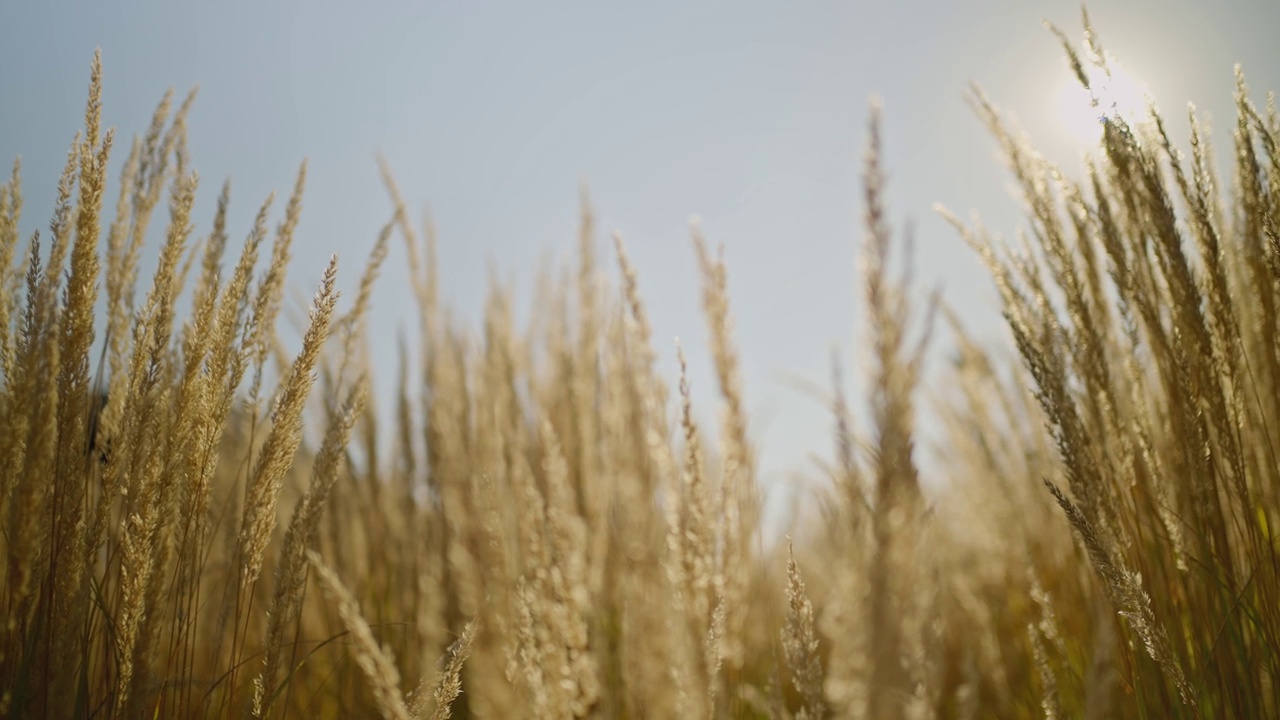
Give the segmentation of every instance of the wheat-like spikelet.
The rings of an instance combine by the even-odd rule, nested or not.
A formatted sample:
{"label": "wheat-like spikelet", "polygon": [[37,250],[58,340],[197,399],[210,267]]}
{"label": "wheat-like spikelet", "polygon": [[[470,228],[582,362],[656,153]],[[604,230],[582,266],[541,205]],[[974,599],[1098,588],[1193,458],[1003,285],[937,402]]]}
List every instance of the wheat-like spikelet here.
{"label": "wheat-like spikelet", "polygon": [[[52,560],[56,570],[50,619],[52,628],[49,652],[55,658],[72,656],[75,642],[81,633],[77,610],[87,600],[88,590],[85,580],[85,482],[90,458],[88,434],[90,366],[90,351],[94,336],[94,305],[97,300],[99,219],[113,132],[101,133],[101,54],[95,54],[86,117],[86,137],[80,148],[79,197],[76,205],[75,230],[66,285],[63,294],[59,356],[58,467],[54,480],[55,505],[51,524],[54,535]],[[55,663],[51,680],[51,698],[70,698],[74,670],[67,664]],[[55,713],[65,712],[65,707],[54,709]]]}
{"label": "wheat-like spikelet", "polygon": [[731,339],[732,321],[729,309],[726,266],[722,256],[713,260],[696,220],[690,225],[703,282],[703,307],[711,337],[711,350],[720,392],[723,402],[721,442],[723,446],[716,515],[723,518],[723,548],[714,578],[719,596],[713,615],[713,625],[724,627],[715,631],[716,665],[727,661],[730,672],[736,673],[745,661],[742,636],[744,632],[753,540],[758,529],[759,503],[754,454],[747,432],[747,422],[739,373],[737,354]]}
{"label": "wheat-like spikelet", "polygon": [[20,268],[14,266],[20,231],[19,226],[23,203],[21,191],[21,160],[14,160],[9,180],[0,189],[0,374],[7,378],[13,371],[13,339],[10,329],[10,324],[15,308],[20,279]]}
{"label": "wheat-like spikelet", "polygon": [[791,670],[791,681],[803,699],[803,706],[796,715],[797,720],[816,720],[825,716],[826,710],[823,698],[823,686],[822,669],[812,604],[807,595],[804,582],[795,559],[792,542],[788,536],[787,575],[787,592],[788,611],[786,625],[782,633],[782,644],[787,663]]}
{"label": "wheat-like spikelet", "polygon": [[284,218],[277,227],[268,266],[257,286],[248,323],[246,327],[244,344],[251,349],[254,369],[249,391],[249,402],[256,408],[261,399],[260,395],[266,360],[273,349],[277,349],[275,330],[275,324],[281,308],[285,287],[286,272],[295,230],[301,216],[302,200],[308,167],[305,162],[299,168],[293,190],[286,205]]}
{"label": "wheat-like spikelet", "polygon": [[[255,583],[261,570],[265,554],[276,520],[276,506],[285,472],[300,441],[302,413],[306,397],[314,380],[313,372],[326,338],[337,301],[336,280],[337,256],[330,260],[315,301],[310,324],[303,341],[303,348],[294,363],[291,372],[273,411],[273,426],[255,467],[247,493],[237,555],[242,564],[239,584],[243,588]],[[273,257],[273,264],[280,261]]]}
{"label": "wheat-like spikelet", "polygon": [[[365,383],[359,382],[350,393],[340,409],[331,415],[323,444],[314,462],[312,480],[291,518],[281,546],[281,557],[276,567],[275,586],[268,612],[268,622],[264,640],[265,652],[263,669],[255,683],[255,688],[261,693],[275,693],[278,672],[282,659],[286,629],[296,621],[301,613],[307,565],[305,552],[314,544],[320,521],[332,488],[339,480],[344,450],[349,442],[352,428],[363,407],[367,391]],[[255,697],[254,707],[264,711],[264,697]]]}
{"label": "wheat-like spikelet", "polygon": [[[121,573],[128,578],[122,595],[120,633],[122,651],[121,680],[115,700],[115,712],[132,715],[140,712],[151,682],[152,649],[156,643],[161,612],[157,604],[168,554],[175,485],[167,480],[165,464],[172,445],[164,422],[173,393],[167,378],[168,343],[174,320],[176,298],[173,277],[190,231],[190,216],[197,180],[193,175],[174,183],[171,200],[171,216],[154,281],[134,333],[134,352],[125,407],[126,422],[120,430],[120,437],[132,451],[128,457],[107,463],[108,487],[120,487],[125,495]],[[120,478],[127,474],[127,483],[120,485]]]}
{"label": "wheat-like spikelet", "polygon": [[682,347],[677,343],[677,358],[679,366],[680,424],[684,445],[684,454],[679,492],[672,497],[672,508],[679,508],[674,529],[676,533],[676,561],[682,563],[681,591],[694,632],[703,632],[715,599],[712,593],[716,591],[716,544],[722,529],[722,516],[714,507],[713,492],[705,477],[699,432],[693,417],[693,408],[687,362]]}
{"label": "wheat-like spikelet", "polygon": [[322,586],[338,605],[340,614],[352,637],[357,662],[373,689],[379,713],[388,720],[411,720],[411,715],[399,688],[400,678],[393,659],[383,646],[379,644],[367,622],[361,616],[359,607],[355,599],[341,581],[314,551],[307,550],[307,555],[310,565],[316,572]]}
{"label": "wheat-like spikelet", "polygon": [[33,619],[35,584],[47,569],[49,528],[38,521],[47,515],[51,496],[49,484],[42,479],[52,476],[56,466],[56,413],[58,394],[56,386],[51,391],[43,389],[41,377],[52,377],[58,370],[57,319],[41,313],[40,292],[45,271],[39,260],[39,244],[35,237],[27,275],[27,303],[18,336],[16,363],[17,371],[7,384],[12,389],[13,401],[28,409],[23,422],[14,424],[20,443],[11,463],[11,471],[17,482],[7,488],[8,514],[6,526],[10,528],[6,578],[12,612],[7,623],[11,638],[23,637]]}
{"label": "wheat-like spikelet", "polygon": [[452,706],[462,692],[462,669],[470,654],[479,622],[473,619],[466,624],[461,635],[450,645],[441,661],[439,677],[430,694],[425,692],[425,686],[421,686],[413,695],[409,708],[411,716],[417,720],[449,720],[452,716]]}
{"label": "wheat-like spikelet", "polygon": [[586,528],[570,485],[567,464],[551,426],[543,423],[539,436],[547,455],[543,468],[546,491],[540,491],[530,474],[520,481],[530,507],[523,535],[526,573],[517,586],[520,635],[512,660],[523,675],[537,715],[551,717],[586,717],[599,692],[595,661],[588,646],[590,596],[586,583]]}

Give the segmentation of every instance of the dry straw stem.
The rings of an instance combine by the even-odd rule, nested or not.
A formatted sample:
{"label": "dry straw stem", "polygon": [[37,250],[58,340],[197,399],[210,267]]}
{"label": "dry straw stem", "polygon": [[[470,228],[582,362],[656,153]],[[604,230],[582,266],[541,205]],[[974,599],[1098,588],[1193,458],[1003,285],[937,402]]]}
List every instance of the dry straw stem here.
{"label": "dry straw stem", "polygon": [[[322,446],[314,462],[311,481],[305,494],[293,513],[285,533],[275,576],[275,586],[267,615],[268,621],[264,642],[265,648],[264,667],[254,687],[273,694],[284,649],[284,633],[301,615],[304,596],[307,564],[305,552],[316,542],[321,516],[327,504],[333,487],[340,479],[345,452],[356,418],[362,413],[368,386],[362,381],[357,383],[340,409],[331,415]],[[255,698],[255,706],[265,713],[261,698]]]}
{"label": "dry straw stem", "polygon": [[[674,560],[679,563],[681,596],[686,606],[685,611],[693,622],[695,633],[704,634],[711,630],[707,625],[721,582],[717,580],[716,553],[717,540],[723,532],[723,515],[716,511],[713,492],[706,479],[700,445],[700,437],[693,415],[693,407],[687,361],[681,346],[677,343],[677,359],[679,364],[680,424],[684,445],[684,456],[678,500],[673,496],[671,505],[676,516],[674,530],[677,536]],[[714,665],[714,659],[709,659],[708,669]]]}
{"label": "dry straw stem", "polygon": [[277,517],[276,508],[285,473],[301,440],[301,420],[306,398],[314,381],[314,370],[327,335],[337,300],[336,282],[337,260],[335,255],[329,262],[311,313],[311,323],[303,339],[303,346],[283,387],[272,414],[272,428],[257,462],[247,493],[237,556],[242,564],[239,582],[242,588],[252,585],[257,580]]}
{"label": "dry straw stem", "polygon": [[905,291],[909,278],[909,269],[899,285],[892,284],[887,268],[891,238],[883,196],[885,180],[880,163],[881,143],[879,110],[874,106],[869,127],[869,146],[864,174],[866,239],[862,259],[873,360],[870,403],[874,449],[872,545],[867,580],[870,584],[869,615],[871,675],[869,681],[867,712],[871,717],[903,717],[919,687],[919,670],[910,647],[919,640],[920,604],[928,590],[916,585],[916,576],[924,576],[923,559],[917,555],[923,508],[918,473],[913,456],[914,405],[912,396],[917,386],[924,349],[930,330],[928,323],[917,348],[911,350],[906,342],[909,311]]}
{"label": "dry straw stem", "polygon": [[12,401],[27,409],[19,420],[11,425],[20,441],[11,460],[10,472],[15,480],[6,487],[8,540],[6,586],[10,611],[8,629],[13,632],[25,632],[35,606],[34,585],[47,569],[47,527],[39,521],[48,514],[49,486],[43,479],[53,475],[56,461],[56,412],[58,397],[56,386],[49,391],[41,387],[41,377],[54,377],[59,364],[58,347],[55,341],[56,320],[41,316],[38,300],[44,269],[39,262],[38,242],[34,239],[26,283],[28,299],[18,337],[16,360],[17,370],[9,383]]}
{"label": "dry straw stem", "polygon": [[794,556],[794,547],[788,535],[787,574],[787,586],[786,593],[788,608],[786,624],[781,636],[783,648],[787,663],[791,670],[791,680],[795,688],[802,696],[804,703],[796,715],[796,720],[816,720],[825,716],[826,712],[822,689],[823,683],[821,659],[814,621],[814,611]]}
{"label": "dry straw stem", "polygon": [[121,487],[125,494],[121,568],[124,578],[119,629],[122,652],[120,690],[116,696],[116,713],[140,713],[144,687],[151,683],[151,655],[161,614],[154,609],[167,560],[174,483],[167,481],[166,467],[171,450],[164,422],[172,396],[168,346],[174,320],[177,289],[174,285],[176,269],[191,229],[190,218],[197,179],[190,175],[174,183],[171,195],[170,219],[152,287],[134,331],[134,350],[125,405],[125,420],[119,436],[130,450],[129,456],[107,464],[108,487]]}
{"label": "dry straw stem", "polygon": [[[723,544],[718,567],[713,575],[719,597],[712,612],[714,641],[709,640],[709,647],[716,646],[716,668],[725,661],[731,674],[736,675],[745,662],[744,642],[748,589],[751,582],[752,552],[760,515],[754,450],[748,436],[748,426],[740,377],[738,355],[731,336],[733,322],[729,306],[727,271],[722,248],[720,256],[713,258],[700,229],[700,222],[695,218],[690,225],[702,279],[702,301],[711,340],[711,351],[723,406],[721,414],[721,475],[715,513],[723,519]],[[712,698],[716,694],[712,681]]]}
{"label": "dry straw stem", "polygon": [[544,462],[546,496],[531,482],[525,487],[533,512],[528,538],[527,577],[518,585],[519,645],[516,651],[537,715],[551,717],[582,717],[588,714],[599,693],[596,664],[588,646],[590,595],[586,585],[585,526],[575,507],[576,500],[569,485],[568,466],[550,424],[543,423],[540,434],[547,456]]}
{"label": "dry straw stem", "polygon": [[15,158],[8,183],[0,187],[0,374],[8,379],[13,371],[13,339],[11,331],[11,319],[15,310],[20,280],[20,268],[14,264],[20,234],[19,225],[23,203],[21,191],[21,161]]}
{"label": "dry straw stem", "polygon": [[411,715],[416,720],[449,720],[452,716],[453,705],[463,690],[462,679],[462,670],[471,652],[479,626],[479,620],[473,619],[466,624],[461,635],[450,645],[440,661],[441,665],[439,677],[431,693],[427,694],[424,687],[420,687],[413,695],[409,708]]}
{"label": "dry straw stem", "polygon": [[369,625],[363,618],[356,600],[335,574],[314,551],[307,550],[307,555],[310,565],[314,569],[325,592],[338,604],[339,612],[351,635],[358,665],[365,675],[373,691],[379,713],[385,720],[411,720],[412,716],[401,694],[399,673],[389,652],[377,642]]}

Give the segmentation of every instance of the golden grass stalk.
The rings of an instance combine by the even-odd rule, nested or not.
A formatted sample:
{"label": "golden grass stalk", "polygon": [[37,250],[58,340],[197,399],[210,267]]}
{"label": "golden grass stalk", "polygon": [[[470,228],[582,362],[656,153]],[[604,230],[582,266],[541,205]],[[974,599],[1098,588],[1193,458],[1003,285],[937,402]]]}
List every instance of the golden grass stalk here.
{"label": "golden grass stalk", "polygon": [[421,687],[415,692],[409,709],[412,716],[418,720],[449,720],[452,716],[452,706],[462,692],[462,671],[465,663],[470,655],[478,625],[478,620],[472,620],[466,624],[461,635],[450,645],[441,661],[442,667],[437,681],[429,696]]}
{"label": "golden grass stalk", "polygon": [[788,536],[787,575],[786,593],[788,608],[786,625],[782,633],[782,644],[787,664],[791,669],[791,681],[803,699],[803,705],[796,715],[796,720],[816,720],[827,715],[823,695],[823,683],[821,659],[816,631],[813,606],[807,595],[804,582],[794,556],[794,548]]}
{"label": "golden grass stalk", "polygon": [[[276,567],[275,586],[267,613],[268,621],[264,642],[265,648],[264,666],[254,687],[264,694],[275,695],[278,672],[285,652],[284,639],[286,631],[301,615],[306,577],[306,551],[315,544],[321,517],[333,487],[339,480],[346,447],[350,439],[352,428],[363,407],[367,391],[365,383],[358,382],[340,409],[331,415],[323,443],[314,463],[312,480],[305,494],[292,515],[281,546],[281,556]],[[266,712],[263,697],[255,697],[254,705],[260,716]]]}
{"label": "golden grass stalk", "polygon": [[307,551],[309,563],[316,572],[322,586],[338,605],[340,614],[352,637],[355,649],[357,663],[371,685],[380,715],[387,720],[411,720],[411,715],[399,688],[400,677],[394,661],[387,649],[379,644],[367,622],[362,617],[356,600],[335,574],[314,551]]}
{"label": "golden grass stalk", "polygon": [[[303,348],[295,361],[289,378],[284,385],[272,413],[273,425],[254,470],[247,493],[237,555],[242,564],[239,584],[243,588],[255,583],[262,568],[264,557],[277,517],[276,508],[285,473],[301,440],[301,419],[305,400],[314,381],[314,370],[327,335],[338,297],[335,289],[337,261],[336,255],[330,261],[315,301],[310,324],[303,341]],[[273,264],[280,261],[273,257]]]}

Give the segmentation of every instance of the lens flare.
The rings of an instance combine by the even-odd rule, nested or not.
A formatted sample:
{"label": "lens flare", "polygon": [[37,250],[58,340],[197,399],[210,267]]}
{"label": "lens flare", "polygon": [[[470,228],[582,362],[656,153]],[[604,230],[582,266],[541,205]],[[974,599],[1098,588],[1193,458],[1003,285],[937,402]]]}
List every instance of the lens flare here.
{"label": "lens flare", "polygon": [[1118,117],[1132,126],[1143,122],[1147,116],[1150,94],[1146,86],[1121,65],[1108,59],[1107,68],[1086,67],[1090,88],[1084,88],[1073,74],[1066,73],[1058,88],[1056,113],[1063,131],[1082,145],[1091,146],[1097,143],[1103,133],[1103,121],[1109,117]]}

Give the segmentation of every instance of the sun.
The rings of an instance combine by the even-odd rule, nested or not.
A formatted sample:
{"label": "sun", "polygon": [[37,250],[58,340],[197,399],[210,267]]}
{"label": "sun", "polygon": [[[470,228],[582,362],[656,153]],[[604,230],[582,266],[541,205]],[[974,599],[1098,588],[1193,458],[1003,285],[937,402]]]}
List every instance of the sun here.
{"label": "sun", "polygon": [[1071,72],[1065,72],[1059,84],[1056,96],[1056,115],[1062,130],[1076,142],[1087,147],[1096,145],[1102,135],[1104,118],[1118,116],[1133,126],[1146,120],[1151,95],[1145,84],[1115,60],[1108,58],[1106,70],[1095,67],[1086,67],[1091,89],[1085,89]]}

